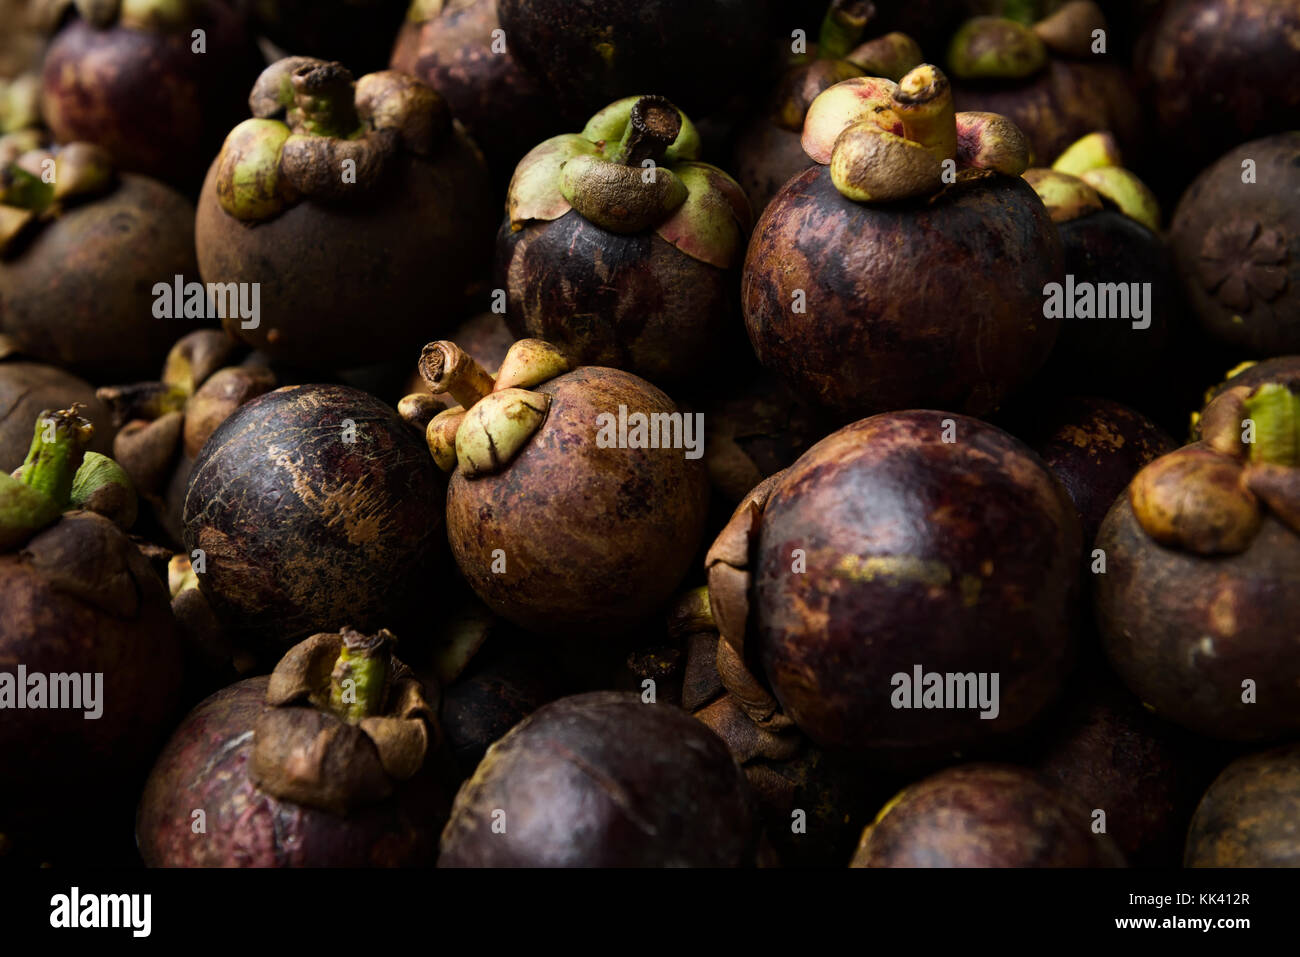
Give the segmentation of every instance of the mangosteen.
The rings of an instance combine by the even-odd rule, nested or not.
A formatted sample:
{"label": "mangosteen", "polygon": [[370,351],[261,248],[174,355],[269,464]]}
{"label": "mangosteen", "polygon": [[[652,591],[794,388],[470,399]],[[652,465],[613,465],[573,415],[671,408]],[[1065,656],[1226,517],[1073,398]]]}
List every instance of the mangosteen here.
{"label": "mangosteen", "polygon": [[[11,826],[42,828],[63,813],[77,814],[86,794],[95,794],[99,809],[114,803],[124,789],[133,788],[171,719],[180,680],[180,661],[165,589],[155,572],[123,531],[134,519],[135,502],[129,481],[112,460],[84,449],[94,428],[73,410],[43,412],[36,420],[29,456],[13,475],[0,473],[0,664],[0,776],[23,787],[6,788],[0,799],[0,831]],[[97,823],[99,812],[92,807],[88,812]]]}
{"label": "mangosteen", "polygon": [[1031,168],[1024,175],[1046,205],[1059,230],[1064,251],[1065,277],[1058,296],[1045,302],[1045,315],[1062,320],[1061,332],[1042,378],[1066,388],[1103,391],[1135,402],[1149,390],[1151,364],[1165,357],[1185,305],[1170,251],[1160,235],[1160,213],[1154,194],[1134,175],[1123,167],[1118,144],[1110,133],[1092,133],[1073,144],[1048,168]]}
{"label": "mangosteen", "polygon": [[452,112],[483,150],[495,182],[507,183],[518,161],[538,142],[564,129],[553,102],[541,85],[514,57],[497,15],[498,0],[418,0],[412,4],[392,51],[391,68],[412,75],[440,93],[447,101]]}
{"label": "mangosteen", "polygon": [[948,53],[948,64],[954,79],[954,97],[959,109],[1004,114],[1023,131],[1029,142],[1031,161],[1041,166],[1078,139],[1095,130],[1113,131],[1127,154],[1139,156],[1143,145],[1140,108],[1129,71],[1108,55],[1108,28],[1104,14],[1092,0],[1073,0],[1031,26],[1010,19],[987,16],[973,17],[954,35]]}
{"label": "mangosteen", "polygon": [[1178,446],[1174,439],[1141,413],[1106,398],[1074,396],[1035,406],[1008,429],[1026,442],[1061,482],[1078,511],[1085,545],[1090,545],[1110,507],[1140,469]]}
{"label": "mangosteen", "polygon": [[32,423],[43,409],[80,407],[79,414],[94,426],[94,433],[86,449],[103,454],[111,452],[115,430],[112,426],[109,410],[96,398],[94,388],[79,378],[56,367],[11,356],[0,360],[0,423],[0,470],[21,461],[30,448]]}
{"label": "mangosteen", "polygon": [[1138,473],[1107,514],[1095,543],[1105,554],[1105,572],[1095,576],[1095,609],[1106,653],[1125,683],[1154,712],[1203,735],[1232,740],[1260,740],[1300,730],[1300,543],[1300,375],[1285,380],[1229,386],[1202,411],[1198,424],[1201,440],[1155,460]]}
{"label": "mangosteen", "polygon": [[510,186],[506,218],[497,237],[496,284],[507,292],[507,322],[515,336],[545,338],[562,348],[574,362],[625,369],[660,383],[683,380],[701,371],[729,341],[735,277],[751,222],[747,200],[737,183],[718,168],[698,162],[699,137],[690,121],[663,97],[649,96],[622,99],[593,116],[581,134],[564,134],[541,143],[520,162]]}
{"label": "mangosteen", "polygon": [[198,206],[196,240],[200,272],[207,283],[251,283],[260,293],[260,314],[251,321],[232,315],[224,317],[226,330],[275,359],[312,369],[350,368],[390,359],[418,345],[428,330],[431,304],[453,316],[490,256],[491,200],[482,156],[452,121],[442,98],[419,81],[394,71],[373,72],[356,82],[341,64],[294,56],[273,64],[259,77],[249,102],[255,117],[233,129],[209,171]]}
{"label": "mangosteen", "polygon": [[473,773],[489,746],[539,707],[561,696],[565,681],[549,657],[523,636],[497,632],[490,641],[445,688],[440,715],[445,738],[450,752],[466,776]]}
{"label": "mangosteen", "polygon": [[242,12],[224,0],[79,0],[61,5],[77,9],[51,42],[44,60],[42,110],[46,122],[58,142],[88,141],[106,149],[119,168],[190,189],[197,185],[205,162],[218,148],[220,132],[236,121],[242,109],[243,91],[256,75],[260,60]]}
{"label": "mangosteen", "polygon": [[569,121],[579,121],[606,103],[637,90],[657,89],[692,112],[702,116],[754,82],[755,65],[763,62],[773,0],[604,0],[599,4],[576,4],[568,0],[498,0],[498,15],[512,54],[535,76]]}
{"label": "mangosteen", "polygon": [[733,867],[752,865],[756,857],[758,829],[746,780],[722,741],[680,709],[668,704],[644,704],[638,694],[599,692],[568,697],[541,707],[490,748],[472,778],[461,787],[441,841],[439,867]]}
{"label": "mangosteen", "polygon": [[112,409],[114,424],[120,428],[113,446],[114,457],[122,464],[170,541],[178,543],[182,540],[182,510],[193,462],[213,431],[237,406],[276,387],[275,376],[267,367],[230,365],[240,347],[219,330],[202,330],[180,339],[169,353],[159,380],[98,389],[97,396]]}
{"label": "mangosteen", "polygon": [[1108,834],[1092,832],[1085,810],[1075,800],[1051,787],[1033,771],[1011,765],[964,764],[941,771],[903,790],[883,808],[873,824],[865,829],[851,867],[1124,867],[1124,857]]}
{"label": "mangosteen", "polygon": [[309,55],[350,63],[367,71],[382,68],[386,62],[394,35],[402,25],[411,5],[410,0],[251,0],[249,14],[257,28],[275,45],[291,55]]}
{"label": "mangosteen", "polygon": [[882,78],[851,78],[824,91],[810,107],[803,134],[804,150],[819,164],[791,179],[767,208],[754,231],[744,268],[742,300],[749,336],[761,364],[784,378],[796,394],[843,419],[884,410],[928,405],[982,415],[1033,374],[1049,354],[1059,324],[1043,319],[1044,288],[1063,277],[1060,239],[1041,200],[1020,176],[1028,163],[1024,138],[1013,125],[995,114],[954,114],[948,81],[937,68],[923,64],[897,84]]}
{"label": "mangosteen", "polygon": [[865,0],[833,0],[822,24],[817,44],[788,57],[789,65],[767,109],[746,126],[737,145],[735,164],[737,179],[748,196],[755,214],[760,214],[780,188],[796,174],[813,164],[802,148],[800,138],[809,105],[822,91],[845,79],[867,75],[880,76],[896,81],[922,62],[921,52],[915,41],[904,33],[887,33],[865,43],[859,43],[875,13],[875,5]]}
{"label": "mangosteen", "polygon": [[183,506],[184,548],[203,565],[195,568],[201,589],[218,613],[238,635],[256,645],[280,649],[316,631],[352,622],[365,628],[394,614],[422,578],[428,576],[441,549],[444,484],[421,442],[391,408],[365,393],[337,384],[282,387],[238,406],[212,433],[194,462]]}
{"label": "mangosteen", "polygon": [[1181,198],[1170,227],[1170,242],[1191,308],[1211,337],[1250,359],[1300,351],[1300,205],[1295,201],[1300,188],[1300,132],[1290,132],[1240,145],[1202,172]]}
{"label": "mangosteen", "polygon": [[1154,113],[1155,127],[1164,141],[1178,145],[1166,159],[1179,184],[1188,181],[1176,173],[1196,171],[1239,143],[1300,127],[1300,84],[1295,37],[1300,28],[1300,3],[1295,0],[1188,0],[1166,4],[1143,38],[1136,63],[1141,92]]}
{"label": "mangosteen", "polygon": [[448,535],[453,556],[468,583],[493,612],[533,633],[578,637],[627,630],[665,602],[686,575],[704,531],[709,479],[700,457],[704,438],[696,416],[680,412],[668,396],[644,380],[616,369],[572,366],[563,354],[544,341],[527,339],[513,344],[495,380],[452,342],[427,344],[419,364],[434,394],[448,393],[461,404],[438,414],[427,425],[426,436],[434,461],[451,476],[446,502]]}
{"label": "mangosteen", "polygon": [[136,827],[141,856],[150,867],[406,867],[431,865],[448,806],[434,755],[439,742],[436,698],[391,651],[393,636],[384,629],[368,636],[346,627],[336,634],[317,634],[289,649],[270,676],[244,680],[207,698],[185,718],[157,759],[139,804]]}
{"label": "mangosteen", "polygon": [[88,143],[72,143],[53,150],[35,149],[0,169],[0,332],[12,347],[33,358],[62,365],[94,378],[135,377],[160,363],[177,335],[199,327],[193,320],[159,318],[157,286],[196,272],[193,235],[195,210],[188,200],[161,182],[128,173],[116,176],[105,151]]}
{"label": "mangosteen", "polygon": [[1300,867],[1300,833],[1296,830],[1300,816],[1300,744],[1291,743],[1268,751],[1239,758],[1226,767],[1203,796],[1188,831],[1183,862],[1185,867]]}
{"label": "mangosteen", "polygon": [[680,655],[670,682],[656,680],[657,701],[673,699],[722,739],[744,771],[755,797],[766,840],[776,861],[786,867],[841,866],[849,856],[864,823],[856,812],[872,802],[870,778],[853,764],[838,761],[814,745],[779,711],[772,721],[756,724],[733,694],[726,690],[717,668],[718,630],[711,611],[707,588],[696,588],[680,596],[669,615],[667,650]]}
{"label": "mangosteen", "polygon": [[1029,725],[1058,694],[1073,662],[1081,542],[1078,517],[1063,487],[1026,446],[992,425],[959,415],[927,410],[878,415],[845,427],[819,442],[786,471],[766,480],[744,501],[707,555],[710,601],[721,635],[716,661],[724,683],[760,727],[786,716],[817,745],[829,751],[898,761],[927,760],[963,747],[999,741]]}
{"label": "mangosteen", "polygon": [[1060,792],[1071,795],[1084,814],[1075,820],[1080,831],[1103,821],[1105,828],[1132,866],[1177,866],[1185,820],[1183,756],[1173,728],[1148,713],[1111,675],[1091,677],[1073,690],[1064,713],[1034,765]]}

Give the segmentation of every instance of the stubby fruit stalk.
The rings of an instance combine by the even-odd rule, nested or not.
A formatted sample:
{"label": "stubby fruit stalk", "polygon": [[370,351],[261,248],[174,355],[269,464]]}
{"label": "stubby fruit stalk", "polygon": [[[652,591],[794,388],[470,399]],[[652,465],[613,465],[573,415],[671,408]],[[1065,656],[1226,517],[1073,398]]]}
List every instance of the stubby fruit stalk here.
{"label": "stubby fruit stalk", "polygon": [[382,713],[388,683],[392,634],[383,629],[373,635],[364,635],[352,629],[344,629],[342,646],[331,675],[330,688],[330,708],[337,716],[351,724],[358,724],[364,719]]}
{"label": "stubby fruit stalk", "polygon": [[496,381],[467,353],[450,341],[431,342],[423,349],[418,368],[434,395],[450,393],[462,407],[442,411],[429,422],[425,439],[436,464],[448,473],[458,467],[468,480],[499,472],[507,466],[545,422],[552,398],[547,394],[528,390],[571,369],[569,361],[556,347],[542,340],[522,339],[513,344],[502,363]]}
{"label": "stubby fruit stalk", "polygon": [[63,509],[70,502],[74,479],[82,461],[85,447],[93,434],[93,426],[89,421],[78,415],[75,407],[69,410],[45,411],[38,420],[29,452],[17,475],[19,481],[47,496]]}
{"label": "stubby fruit stalk", "polygon": [[422,351],[418,366],[421,375],[429,386],[433,394],[450,394],[465,409],[469,409],[481,399],[491,393],[495,387],[495,381],[472,357],[453,342],[443,340],[426,345]]}
{"label": "stubby fruit stalk", "polygon": [[909,72],[899,83],[893,95],[893,111],[901,118],[907,139],[922,145],[941,162],[955,158],[957,153],[957,128],[951,88],[948,80],[941,70],[931,64],[923,64]]}
{"label": "stubby fruit stalk", "polygon": [[668,149],[676,140],[682,129],[682,115],[672,103],[662,96],[643,96],[636,101],[631,110],[623,138],[618,146],[609,156],[609,161],[627,166],[640,167],[648,159],[658,165],[662,163]]}
{"label": "stubby fruit stalk", "polygon": [[353,76],[341,64],[318,61],[299,68],[292,73],[290,78],[294,105],[289,115],[291,125],[313,135],[335,137],[346,139],[355,138],[361,131],[361,122],[355,109]]}
{"label": "stubby fruit stalk", "polygon": [[844,59],[857,45],[875,11],[874,6],[869,0],[833,0],[821,24],[818,42],[818,57],[824,59]]}

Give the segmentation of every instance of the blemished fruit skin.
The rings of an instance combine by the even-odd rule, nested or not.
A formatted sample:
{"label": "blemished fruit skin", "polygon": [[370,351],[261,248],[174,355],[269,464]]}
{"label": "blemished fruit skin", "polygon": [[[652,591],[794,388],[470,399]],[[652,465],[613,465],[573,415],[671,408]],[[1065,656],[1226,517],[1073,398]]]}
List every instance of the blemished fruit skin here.
{"label": "blemished fruit skin", "polygon": [[303,636],[333,628],[381,626],[415,587],[442,549],[444,483],[419,436],[389,407],[366,393],[342,385],[285,386],[242,405],[216,429],[194,462],[184,506],[184,536],[187,552],[202,548],[205,569],[198,577],[200,587],[229,626],[256,643],[283,650]]}
{"label": "blemished fruit skin", "polygon": [[[1300,729],[1300,683],[1295,678],[1300,651],[1300,537],[1272,515],[1264,515],[1259,531],[1244,552],[1210,558],[1155,543],[1139,523],[1126,492],[1117,498],[1101,526],[1095,546],[1105,552],[1106,574],[1094,576],[1094,604],[1103,646],[1112,666],[1133,692],[1161,716],[1203,735],[1230,740],[1261,740]],[[1243,700],[1245,679],[1255,681],[1256,701]]]}
{"label": "blemished fruit skin", "polygon": [[1001,177],[914,201],[869,206],[844,198],[833,184],[828,167],[817,166],[795,176],[770,203],[753,232],[742,276],[742,304],[750,340],[762,365],[784,378],[796,394],[844,419],[893,409],[940,408],[982,416],[1039,370],[1056,340],[1059,323],[1043,317],[1043,287],[1062,278],[1062,249],[1057,231],[1033,189],[1019,177]]}
{"label": "blemished fruit skin", "polygon": [[[1072,663],[1079,591],[1080,531],[1075,509],[1059,482],[1023,444],[990,424],[935,410],[881,414],[847,426],[818,443],[781,476],[763,514],[750,614],[757,614],[756,646],[771,687],[783,709],[814,742],[831,751],[904,755],[953,749],[1027,726],[1058,693]],[[900,709],[894,704],[896,674],[912,675],[917,664],[926,672],[999,674],[999,713],[992,719],[981,719],[978,708]]]}
{"label": "blemished fruit skin", "polygon": [[[541,707],[490,748],[472,778],[461,787],[441,841],[439,867],[735,867],[754,863],[758,825],[746,779],[720,738],[676,706],[644,703],[636,693],[595,692],[562,699]],[[503,813],[507,825],[503,834],[493,826]]]}
{"label": "blemished fruit skin", "polygon": [[1197,809],[1188,832],[1183,864],[1187,867],[1300,867],[1300,745],[1289,744],[1264,752],[1242,757],[1228,765],[1206,792]]}
{"label": "blemished fruit skin", "polygon": [[[534,391],[552,396],[546,422],[512,461],[497,474],[469,479],[459,470],[452,476],[447,496],[448,536],[458,567],[479,596],[494,612],[528,630],[551,635],[613,635],[637,625],[664,603],[690,569],[705,528],[709,482],[702,458],[687,459],[685,449],[599,447],[599,416],[618,412],[673,415],[678,409],[668,396],[636,375],[612,369],[585,366],[536,386]],[[506,556],[503,571],[498,550]]]}

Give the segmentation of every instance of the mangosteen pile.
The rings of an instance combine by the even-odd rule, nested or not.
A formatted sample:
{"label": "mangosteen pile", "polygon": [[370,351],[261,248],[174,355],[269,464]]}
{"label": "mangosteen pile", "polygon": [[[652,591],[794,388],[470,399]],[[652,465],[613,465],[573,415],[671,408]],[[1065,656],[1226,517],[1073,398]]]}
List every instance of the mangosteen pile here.
{"label": "mangosteen pile", "polygon": [[789,0],[38,0],[0,4],[0,867],[586,867],[1300,867],[1300,0]]}

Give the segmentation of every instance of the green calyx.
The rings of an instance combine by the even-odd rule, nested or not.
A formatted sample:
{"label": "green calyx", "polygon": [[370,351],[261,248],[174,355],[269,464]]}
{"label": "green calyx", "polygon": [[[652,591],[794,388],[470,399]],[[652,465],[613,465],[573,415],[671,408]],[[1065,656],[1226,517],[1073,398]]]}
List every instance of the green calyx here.
{"label": "green calyx", "polygon": [[860,41],[870,20],[874,15],[874,5],[866,0],[832,0],[820,28],[817,54],[821,59],[844,59]]}
{"label": "green calyx", "polygon": [[1300,467],[1300,396],[1281,383],[1265,383],[1244,400],[1246,415],[1255,425],[1254,442],[1249,445],[1249,460],[1253,463]]}
{"label": "green calyx", "polygon": [[218,201],[226,213],[247,223],[270,220],[301,199],[340,200],[374,187],[384,176],[394,157],[405,151],[427,158],[453,129],[447,104],[435,91],[414,78],[390,69],[369,74],[356,81],[342,64],[305,57],[285,57],[261,72],[248,101],[254,118],[240,123],[228,136],[217,159],[216,188]]}
{"label": "green calyx", "polygon": [[1017,79],[1034,75],[1046,66],[1048,55],[1044,43],[1032,29],[1013,20],[995,17],[975,17],[965,23],[955,35],[949,49],[949,68],[954,76],[964,79]]}
{"label": "green calyx", "polygon": [[93,426],[74,409],[44,412],[38,417],[30,450],[24,462],[12,475],[0,474],[0,548],[10,548],[24,541],[38,530],[52,523],[71,504],[74,481],[82,462],[85,446],[93,434]]}
{"label": "green calyx", "polygon": [[365,719],[382,713],[390,674],[392,634],[386,630],[368,636],[351,629],[344,629],[342,646],[331,674],[329,696],[330,710],[340,718],[350,724],[357,724]]}
{"label": "green calyx", "polygon": [[293,200],[293,190],[281,170],[280,161],[285,143],[292,132],[285,123],[270,119],[250,119],[242,122],[228,135],[217,160],[216,192],[219,204],[228,214],[246,222],[266,220],[279,215]]}
{"label": "green calyx", "polygon": [[76,142],[54,149],[34,149],[23,153],[14,161],[0,166],[0,254],[7,252],[21,233],[31,224],[56,218],[66,204],[99,195],[110,189],[114,181],[114,171],[108,153],[100,147],[85,142]]}
{"label": "green calyx", "polygon": [[735,264],[741,254],[751,217],[747,199],[735,181],[715,167],[695,161],[700,149],[699,135],[688,118],[663,97],[626,97],[595,114],[580,134],[565,134],[543,142],[522,159],[510,184],[507,205],[513,229],[521,229],[530,222],[552,222],[572,210],[604,229],[624,235],[652,230],[686,254],[724,269]]}

